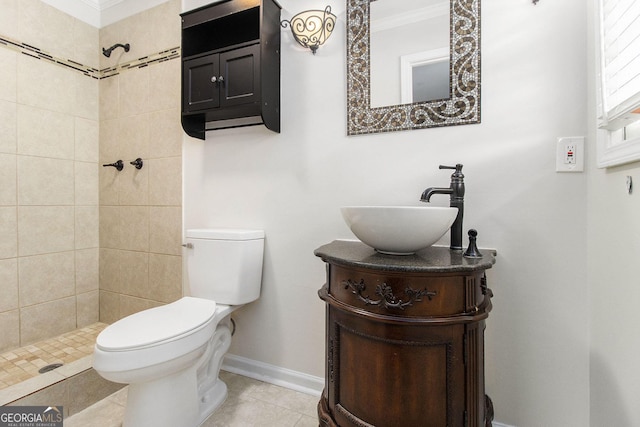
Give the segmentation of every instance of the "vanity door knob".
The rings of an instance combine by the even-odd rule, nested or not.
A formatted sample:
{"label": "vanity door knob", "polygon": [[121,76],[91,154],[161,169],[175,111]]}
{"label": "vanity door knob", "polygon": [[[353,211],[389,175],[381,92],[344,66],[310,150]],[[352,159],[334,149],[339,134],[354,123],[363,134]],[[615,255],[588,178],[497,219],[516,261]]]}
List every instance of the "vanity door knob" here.
{"label": "vanity door knob", "polygon": [[218,82],[217,81],[217,77],[216,76],[212,76],[211,78],[211,82],[214,83]]}
{"label": "vanity door knob", "polygon": [[188,249],[192,249],[194,247],[192,243],[185,243],[187,244],[182,244],[182,246]]}
{"label": "vanity door knob", "polygon": [[220,83],[224,83],[224,78],[223,76],[219,76],[218,79],[218,80]]}

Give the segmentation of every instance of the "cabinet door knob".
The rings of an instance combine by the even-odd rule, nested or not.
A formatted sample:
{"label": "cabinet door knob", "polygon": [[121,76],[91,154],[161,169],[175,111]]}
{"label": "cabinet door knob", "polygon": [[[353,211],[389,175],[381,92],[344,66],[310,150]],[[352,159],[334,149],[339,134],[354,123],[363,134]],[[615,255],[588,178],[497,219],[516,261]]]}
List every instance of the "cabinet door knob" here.
{"label": "cabinet door knob", "polygon": [[217,81],[217,77],[216,76],[212,76],[211,78],[211,82],[214,83],[218,82]]}
{"label": "cabinet door knob", "polygon": [[224,82],[224,78],[223,76],[219,76],[218,79],[219,82],[222,83]]}

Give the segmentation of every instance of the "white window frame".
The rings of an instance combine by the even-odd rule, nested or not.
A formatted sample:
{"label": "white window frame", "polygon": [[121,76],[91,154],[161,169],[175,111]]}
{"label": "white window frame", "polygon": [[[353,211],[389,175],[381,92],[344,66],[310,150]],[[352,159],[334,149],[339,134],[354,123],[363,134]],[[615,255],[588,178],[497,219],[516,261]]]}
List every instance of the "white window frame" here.
{"label": "white window frame", "polygon": [[[612,119],[608,119],[604,111],[606,102],[602,102],[606,95],[604,89],[605,83],[603,77],[604,72],[603,49],[602,14],[603,0],[599,0],[595,19],[597,39],[596,60],[597,58],[597,99],[598,115],[597,120],[599,128],[597,132],[597,166],[600,168],[605,168],[633,162],[640,160],[640,138],[628,140],[624,140],[624,129],[625,119],[620,114]],[[640,105],[635,105],[634,109],[640,107]]]}

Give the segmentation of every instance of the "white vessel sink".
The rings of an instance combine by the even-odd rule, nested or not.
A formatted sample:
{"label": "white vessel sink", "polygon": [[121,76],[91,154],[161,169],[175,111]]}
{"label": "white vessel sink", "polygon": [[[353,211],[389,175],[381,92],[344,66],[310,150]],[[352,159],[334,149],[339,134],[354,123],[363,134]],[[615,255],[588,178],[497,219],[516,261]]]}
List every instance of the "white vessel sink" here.
{"label": "white vessel sink", "polygon": [[449,207],[438,207],[426,206],[422,207],[402,206],[353,206],[341,208],[342,216],[349,227],[359,240],[381,253],[396,255],[409,255],[434,244],[447,232],[455,220],[458,209]]}

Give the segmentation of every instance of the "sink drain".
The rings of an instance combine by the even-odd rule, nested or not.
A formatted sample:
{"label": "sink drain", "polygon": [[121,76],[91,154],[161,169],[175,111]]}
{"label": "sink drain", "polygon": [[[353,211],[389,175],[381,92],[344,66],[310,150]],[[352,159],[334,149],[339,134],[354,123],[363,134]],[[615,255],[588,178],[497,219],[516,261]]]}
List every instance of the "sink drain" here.
{"label": "sink drain", "polygon": [[38,372],[42,374],[53,370],[63,366],[63,364],[61,363],[53,363],[55,364],[50,364],[40,368]]}

